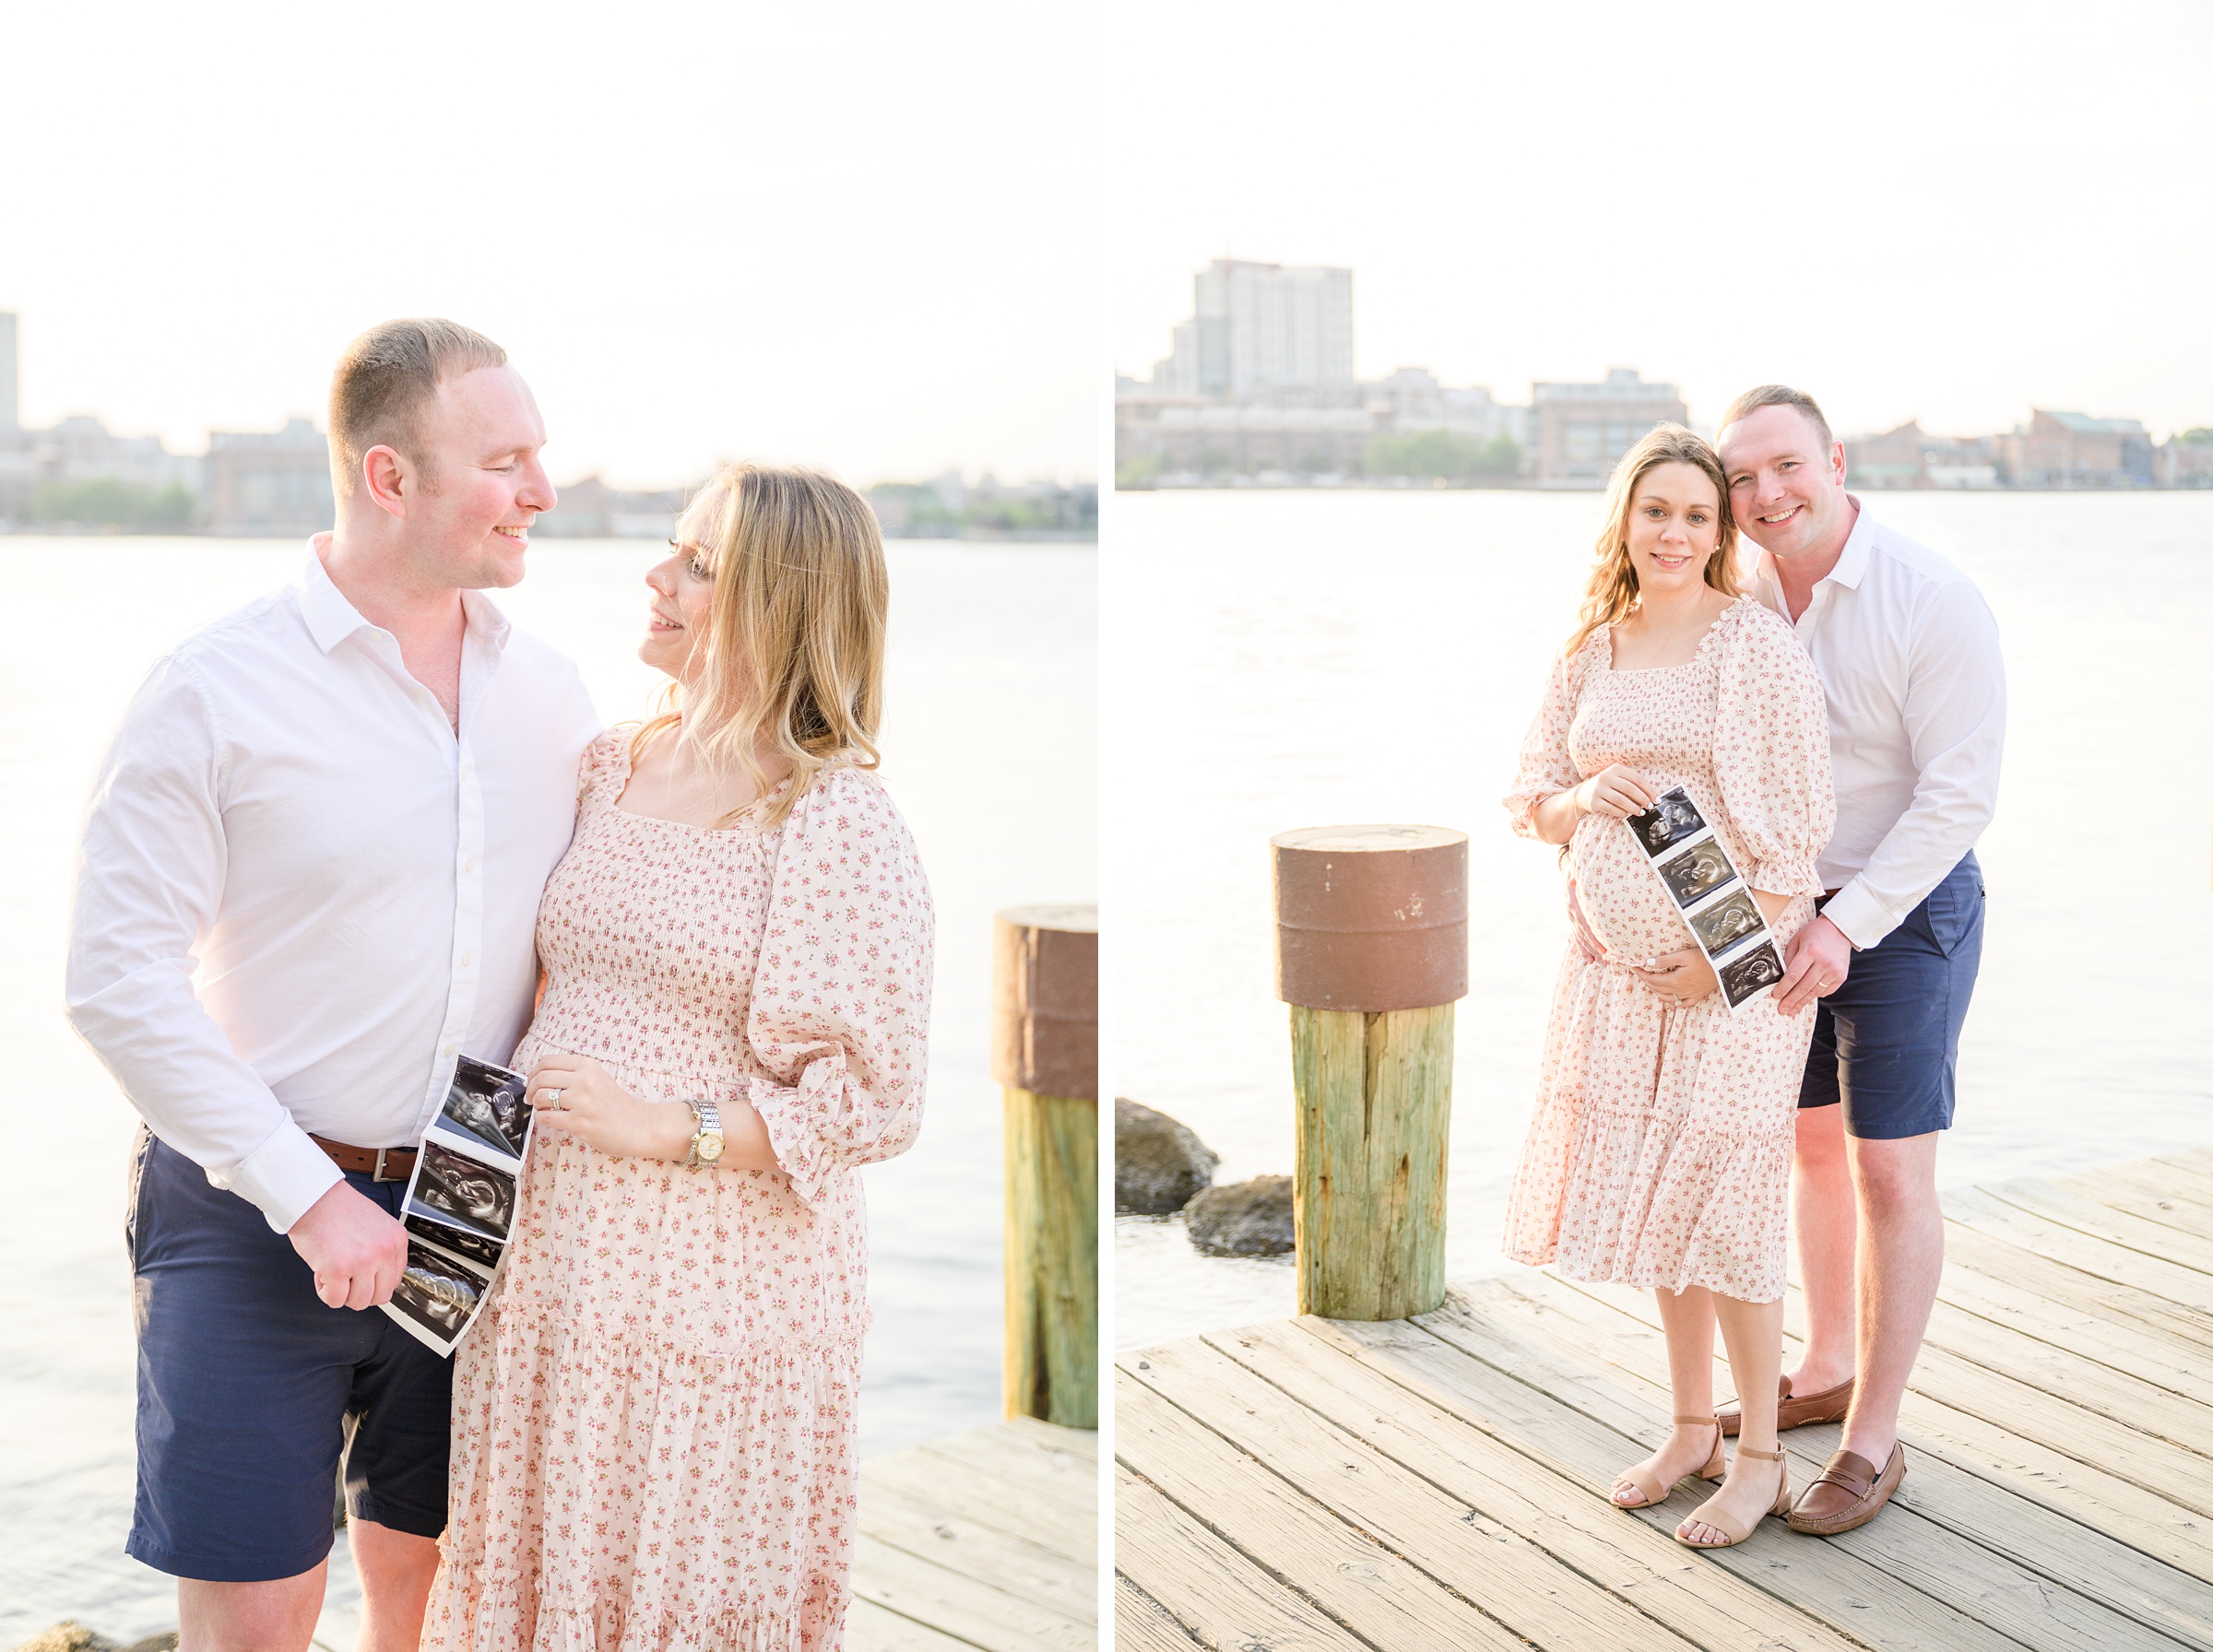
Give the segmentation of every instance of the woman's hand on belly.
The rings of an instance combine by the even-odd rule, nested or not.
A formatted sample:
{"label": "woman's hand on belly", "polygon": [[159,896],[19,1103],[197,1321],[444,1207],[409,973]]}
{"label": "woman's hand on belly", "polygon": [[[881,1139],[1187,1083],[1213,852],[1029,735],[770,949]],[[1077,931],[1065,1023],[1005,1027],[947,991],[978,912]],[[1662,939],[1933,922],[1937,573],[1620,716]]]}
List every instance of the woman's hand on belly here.
{"label": "woman's hand on belly", "polygon": [[610,1156],[682,1161],[688,1159],[696,1125],[692,1108],[681,1102],[647,1102],[622,1090],[598,1062],[588,1057],[553,1051],[538,1062],[529,1077],[529,1095],[542,1123],[550,1125]]}
{"label": "woman's hand on belly", "polygon": [[1657,791],[1635,768],[1618,763],[1610,765],[1577,785],[1544,798],[1533,810],[1533,820],[1539,840],[1555,845],[1567,843],[1584,816],[1595,815],[1624,819],[1650,808],[1657,798]]}
{"label": "woman's hand on belly", "polygon": [[1717,974],[1696,947],[1651,959],[1648,963],[1628,965],[1630,973],[1651,990],[1676,1005],[1686,1006],[1698,1002],[1712,993],[1718,985]]}

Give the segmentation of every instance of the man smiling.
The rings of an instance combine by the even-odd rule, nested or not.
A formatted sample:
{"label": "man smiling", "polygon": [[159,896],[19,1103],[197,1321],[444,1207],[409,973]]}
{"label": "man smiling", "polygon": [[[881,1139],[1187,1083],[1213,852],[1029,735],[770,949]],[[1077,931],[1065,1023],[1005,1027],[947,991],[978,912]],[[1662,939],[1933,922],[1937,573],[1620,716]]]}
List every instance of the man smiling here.
{"label": "man smiling", "polygon": [[1860,1526],[1885,1504],[1906,1470],[1896,1419],[1941,1278],[1945,1239],[1934,1174],[1939,1133],[1953,1122],[1958,1041],[1980,965],[1985,898],[1973,847],[1994,813],[2004,734],[2006,684],[1995,621],[1973,584],[1939,555],[1876,522],[1845,489],[1846,455],[1811,396],[1774,384],[1743,394],[1724,414],[1717,441],[1737,522],[1761,552],[1756,595],[1793,622],[1815,662],[1828,702],[1839,822],[1819,867],[1827,896],[1793,942],[1779,1000],[1786,1011],[1819,999],[1796,1135],[1793,1219],[1809,1328],[1799,1366],[1783,1378],[1781,1426],[1844,1419],[1841,1446],[1789,1515],[1794,1529],[1826,1535]]}
{"label": "man smiling", "polygon": [[412,1652],[445,1522],[450,1368],[381,1313],[408,1263],[397,1203],[421,1133],[463,1053],[504,1062],[528,1020],[537,976],[534,932],[539,892],[572,835],[577,761],[597,723],[573,664],[510,627],[480,592],[520,581],[532,522],[556,502],[538,458],[546,435],[528,389],[492,341],[447,321],[389,322],[353,341],[334,375],[329,410],[337,527],[313,540],[299,582],[201,630],[155,666],[125,715],[98,777],[84,833],[65,988],[71,1018],[143,1116],[128,1223],[138,1334],[138,1490],[127,1552],[178,1578],[180,1652],[303,1652],[321,1605],[340,1458],[364,1613],[358,1652]]}

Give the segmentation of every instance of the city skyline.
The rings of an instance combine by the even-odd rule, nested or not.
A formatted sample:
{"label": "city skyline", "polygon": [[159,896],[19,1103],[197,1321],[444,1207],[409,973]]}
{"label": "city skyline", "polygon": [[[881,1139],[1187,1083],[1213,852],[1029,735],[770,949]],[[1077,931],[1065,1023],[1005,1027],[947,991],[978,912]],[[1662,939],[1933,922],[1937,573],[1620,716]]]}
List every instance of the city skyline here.
{"label": "city skyline", "polygon": [[[9,19],[10,55],[44,65],[0,100],[0,142],[40,163],[17,168],[0,242],[0,308],[24,316],[22,419],[35,427],[89,411],[115,429],[196,450],[209,428],[277,429],[292,414],[321,420],[329,371],[349,338],[393,315],[447,314],[499,339],[538,396],[556,475],[603,474],[627,486],[667,486],[735,455],[819,464],[860,484],[961,467],[1009,476],[1093,476],[1097,466],[1094,28],[1086,7],[985,0],[942,16],[872,2],[828,13],[644,11],[610,31],[601,13],[559,5],[517,18],[402,3],[372,44],[349,16],[253,3],[231,7],[219,37],[168,7],[31,8]],[[836,63],[833,86],[776,66]]]}
{"label": "city skyline", "polygon": [[1732,2],[1689,17],[1626,5],[1426,13],[1417,40],[1379,16],[1356,23],[1294,4],[1259,28],[1249,15],[1132,0],[1106,36],[1115,136],[1102,215],[1108,349],[1120,372],[1142,378],[1189,310],[1189,271],[1220,255],[1358,268],[1359,378],[1425,364],[1449,385],[1591,378],[1623,363],[1679,381],[1695,419],[1710,419],[1744,387],[1781,380],[1815,393],[1840,428],[1884,431],[1917,416],[1930,431],[1995,430],[2038,405],[2130,414],[2161,435],[2213,421],[2213,324],[2200,296],[2213,256],[2213,222],[2194,207],[2213,168],[2213,108],[2202,95],[2213,13],[2160,0],[2089,9],[2035,2],[1995,15],[1873,0],[1843,18]]}

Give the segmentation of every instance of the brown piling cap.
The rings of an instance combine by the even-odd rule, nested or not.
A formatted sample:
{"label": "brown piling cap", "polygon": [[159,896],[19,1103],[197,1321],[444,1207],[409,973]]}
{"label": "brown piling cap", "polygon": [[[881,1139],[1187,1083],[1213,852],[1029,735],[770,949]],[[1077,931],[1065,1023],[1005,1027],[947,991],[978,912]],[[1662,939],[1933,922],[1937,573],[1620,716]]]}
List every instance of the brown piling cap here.
{"label": "brown piling cap", "polygon": [[1441,1006],[1466,996],[1468,976],[1467,835],[1436,826],[1371,824],[1301,829],[1272,838],[1277,935],[1276,996],[1286,1003],[1311,1008],[1375,1012]]}
{"label": "brown piling cap", "polygon": [[1097,1095],[1097,910],[1095,905],[1051,904],[1013,908],[994,914],[992,1076],[998,1082],[1040,1094],[1095,1100]]}

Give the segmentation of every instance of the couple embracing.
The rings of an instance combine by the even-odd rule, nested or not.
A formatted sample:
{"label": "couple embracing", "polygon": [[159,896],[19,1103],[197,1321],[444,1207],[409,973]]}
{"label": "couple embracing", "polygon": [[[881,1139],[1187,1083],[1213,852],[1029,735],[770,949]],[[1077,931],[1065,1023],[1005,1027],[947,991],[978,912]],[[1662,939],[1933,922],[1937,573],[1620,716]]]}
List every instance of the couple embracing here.
{"label": "couple embracing", "polygon": [[[1935,552],[1882,525],[1845,489],[1845,454],[1811,396],[1774,384],[1738,396],[1711,445],[1682,427],[1655,428],[1616,467],[1580,625],[1558,657],[1507,803],[1518,832],[1563,847],[1574,937],[1555,992],[1539,1096],[1509,1202],[1507,1254],[1575,1278],[1654,1288],[1666,1337],[1675,1416],[1665,1443],[1614,1484],[1618,1506],[1655,1505],[1692,1474],[1722,1484],[1675,1528],[1680,1541],[1706,1549],[1739,1543],[1770,1512],[1810,1535],[1848,1531],[1879,1513],[1906,1472],[1898,1414],[1941,1276],[1944,1234],[1934,1174],[1938,1133],[1952,1124],[1958,1043],[1982,953],[1983,891],[1973,846],[1994,812],[2005,723],[2003,667],[1994,620],[1972,583]],[[1707,825],[1758,909],[1736,916],[1781,942],[1773,986],[1747,998],[1743,979],[1722,982],[1627,821]],[[1811,1485],[1792,1488],[1780,1429],[1841,1421],[1841,1444]],[[1794,1370],[1781,1372],[1786,1232],[1797,1245],[1808,1332]],[[1735,1411],[1716,1411],[1710,1375],[1718,1324],[1739,1397]],[[1740,531],[1761,553],[1749,570],[1737,560]]]}
{"label": "couple embracing", "polygon": [[[554,505],[535,400],[497,344],[435,319],[382,324],[348,348],[330,392],[336,530],[312,540],[299,580],[188,637],[141,686],[100,773],[85,830],[67,974],[70,1017],[142,1115],[127,1222],[138,1343],[137,1492],[128,1552],[179,1579],[180,1652],[303,1652],[320,1609],[340,1471],[362,1597],[362,1650],[706,1646],[811,1649],[836,1645],[847,1599],[866,1246],[858,1166],[904,1151],[919,1127],[931,979],[932,908],[910,834],[876,777],[889,578],[873,513],[848,487],[810,471],[733,466],[694,499],[646,584],[643,659],[670,678],[669,710],[641,726],[601,731],[574,664],[509,624],[483,592],[521,581],[533,520]],[[538,1120],[503,1268],[452,1364],[378,1312],[409,1267],[399,1201],[418,1143],[464,1055],[525,1071]]]}

